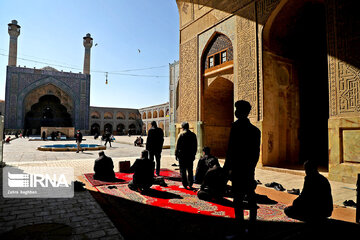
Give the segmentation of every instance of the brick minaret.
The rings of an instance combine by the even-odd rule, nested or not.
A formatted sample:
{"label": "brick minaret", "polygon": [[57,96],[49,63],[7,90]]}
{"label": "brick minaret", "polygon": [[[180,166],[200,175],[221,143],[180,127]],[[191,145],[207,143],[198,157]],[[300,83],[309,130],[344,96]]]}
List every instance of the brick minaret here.
{"label": "brick minaret", "polygon": [[83,44],[85,48],[84,65],[83,70],[83,74],[90,74],[90,55],[91,51],[90,51],[93,44],[93,38],[90,37],[92,36],[88,33],[84,38],[83,36]]}
{"label": "brick minaret", "polygon": [[16,23],[19,23],[15,20],[12,20],[12,22],[8,24],[8,32],[10,36],[9,51],[8,66],[16,66],[17,62],[17,41],[18,37],[20,34],[20,26]]}

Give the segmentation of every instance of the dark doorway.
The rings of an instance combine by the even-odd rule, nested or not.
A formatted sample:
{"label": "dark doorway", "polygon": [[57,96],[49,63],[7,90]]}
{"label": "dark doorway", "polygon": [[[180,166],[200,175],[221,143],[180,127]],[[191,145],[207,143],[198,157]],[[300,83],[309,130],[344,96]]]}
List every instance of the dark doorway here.
{"label": "dark doorway", "polygon": [[96,123],[95,123],[91,125],[91,135],[93,135],[98,134],[99,136],[100,132],[100,125]]}
{"label": "dark doorway", "polygon": [[264,28],[263,36],[264,42],[263,66],[264,78],[264,96],[267,100],[264,104],[264,114],[263,143],[267,150],[265,160],[272,164],[278,164],[285,165],[302,163],[307,160],[313,160],[324,166],[328,166],[328,130],[329,104],[327,58],[326,25],[325,7],[322,1],[298,0],[287,0],[272,16]]}
{"label": "dark doorway", "polygon": [[72,122],[71,115],[67,111],[66,107],[62,105],[59,98],[53,95],[45,95],[39,98],[39,102],[32,106],[30,111],[25,114],[25,120],[24,129],[28,129],[36,134],[40,134],[40,127],[73,127]]}
{"label": "dark doorway", "polygon": [[122,124],[118,124],[117,127],[117,134],[120,135],[124,135],[125,133],[125,126]]}
{"label": "dark doorway", "polygon": [[104,132],[109,131],[112,135],[113,133],[113,126],[109,123],[108,123],[104,125]]}

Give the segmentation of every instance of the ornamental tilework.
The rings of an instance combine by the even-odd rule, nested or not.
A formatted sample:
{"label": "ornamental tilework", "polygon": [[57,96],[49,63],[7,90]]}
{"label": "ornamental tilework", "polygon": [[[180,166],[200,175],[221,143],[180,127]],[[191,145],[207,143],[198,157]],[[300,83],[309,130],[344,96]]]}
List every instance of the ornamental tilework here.
{"label": "ornamental tilework", "polygon": [[[5,102],[6,102],[5,128],[12,129],[24,129],[25,105],[26,97],[34,91],[50,84],[64,91],[68,96],[63,97],[72,99],[70,101],[74,103],[74,110],[72,115],[73,121],[73,126],[80,129],[88,129],[89,127],[88,121],[79,121],[80,117],[79,118],[80,110],[85,116],[89,116],[90,92],[90,76],[82,74],[55,71],[8,66],[7,70]],[[81,81],[85,82],[84,86],[83,103],[80,107],[80,83]],[[36,98],[40,98],[42,96],[36,96]],[[50,90],[47,94],[51,94]]]}

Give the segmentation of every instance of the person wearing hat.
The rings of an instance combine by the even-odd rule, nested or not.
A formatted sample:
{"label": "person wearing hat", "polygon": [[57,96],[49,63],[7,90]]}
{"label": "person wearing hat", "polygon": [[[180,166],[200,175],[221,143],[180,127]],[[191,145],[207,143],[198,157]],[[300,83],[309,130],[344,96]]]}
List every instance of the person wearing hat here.
{"label": "person wearing hat", "polygon": [[75,137],[77,145],[77,152],[75,153],[79,153],[80,149],[83,153],[83,149],[81,147],[82,138],[83,136],[81,132],[80,133],[80,129],[78,129],[76,135],[75,133]]}
{"label": "person wearing hat", "polygon": [[224,168],[229,175],[229,177],[232,182],[232,190],[234,198],[234,203],[235,217],[243,226],[244,220],[244,204],[243,202],[247,195],[250,213],[250,222],[255,222],[257,215],[257,208],[255,196],[256,183],[255,178],[255,168],[259,159],[260,147],[260,141],[261,133],[259,129],[249,122],[248,116],[251,110],[251,106],[250,103],[244,100],[240,100],[235,103],[235,115],[238,119],[232,124]]}
{"label": "person wearing hat", "polygon": [[185,188],[189,187],[191,190],[193,183],[193,161],[195,160],[195,156],[197,151],[197,138],[194,133],[190,131],[188,122],[184,122],[181,124],[183,132],[179,134],[176,146],[175,153],[176,158],[179,160],[180,172],[182,180],[183,187]]}

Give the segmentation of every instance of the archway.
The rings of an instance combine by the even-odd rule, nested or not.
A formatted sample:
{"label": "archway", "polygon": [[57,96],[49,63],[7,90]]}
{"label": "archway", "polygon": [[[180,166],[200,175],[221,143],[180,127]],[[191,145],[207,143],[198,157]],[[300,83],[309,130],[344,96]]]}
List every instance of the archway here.
{"label": "archway", "polygon": [[136,134],[136,125],[135,124],[131,124],[130,123],[128,132],[133,135],[134,134]]}
{"label": "archway", "polygon": [[125,128],[124,124],[120,124],[122,123],[118,124],[116,130],[118,135],[124,135],[125,133]]}
{"label": "archway", "polygon": [[145,111],[142,115],[142,119],[146,119],[146,114]]}
{"label": "archway", "polygon": [[328,165],[328,124],[329,113],[326,32],[325,8],[323,1],[297,0],[283,0],[278,6],[270,17],[263,30],[263,44],[264,96],[264,121],[262,138],[263,146],[263,165],[281,165],[298,164],[308,160],[314,160],[324,166]]}
{"label": "archway", "polygon": [[109,112],[105,112],[104,115],[104,119],[113,119],[113,113]]}
{"label": "archway", "polygon": [[125,119],[125,114],[121,112],[117,112],[116,117],[116,119]]}
{"label": "archway", "polygon": [[227,148],[231,125],[234,119],[234,103],[233,64],[233,50],[231,41],[227,36],[218,33],[214,33],[208,42],[203,52],[201,60],[202,74],[202,87],[201,110],[203,125],[203,145],[210,147],[212,154],[218,157],[225,157]]}
{"label": "archway", "polygon": [[104,131],[105,133],[107,129],[112,135],[113,131],[113,127],[112,124],[108,123],[104,125]]}
{"label": "archway", "polygon": [[24,129],[30,129],[30,131],[36,134],[40,134],[40,129],[42,126],[53,127],[72,127],[72,121],[71,116],[68,112],[66,106],[62,105],[60,99],[53,95],[45,95],[40,97],[38,102],[32,105],[29,111],[25,115],[25,120]]}
{"label": "archway", "polygon": [[95,111],[91,113],[91,118],[94,119],[100,119],[100,115],[99,112]]}
{"label": "archway", "polygon": [[97,123],[95,123],[91,125],[91,135],[100,134],[100,125]]}
{"label": "archway", "polygon": [[163,118],[164,116],[164,110],[161,109],[159,112],[159,118]]}
{"label": "archway", "polygon": [[153,118],[157,118],[158,116],[157,111],[153,111]]}
{"label": "archway", "polygon": [[148,112],[148,114],[147,118],[150,119],[152,118],[152,113],[150,112]]}

